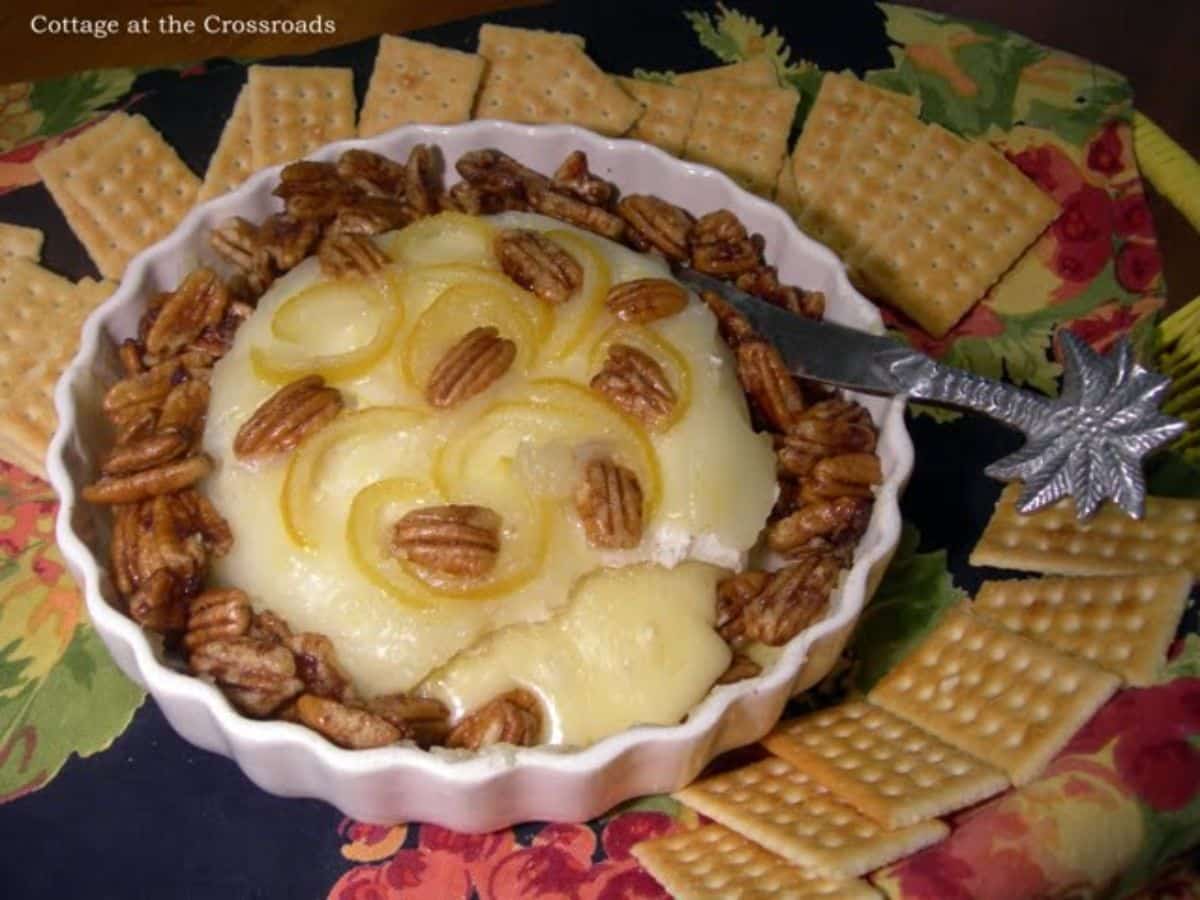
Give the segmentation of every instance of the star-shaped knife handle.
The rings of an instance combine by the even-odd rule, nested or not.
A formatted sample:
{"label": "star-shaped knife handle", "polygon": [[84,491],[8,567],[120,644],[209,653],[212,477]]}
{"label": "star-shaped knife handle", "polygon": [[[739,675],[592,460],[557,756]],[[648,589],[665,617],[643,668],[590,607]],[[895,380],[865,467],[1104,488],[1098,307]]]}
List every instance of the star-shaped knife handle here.
{"label": "star-shaped knife handle", "polygon": [[915,351],[900,348],[883,363],[899,391],[919,399],[966,408],[991,417],[1025,433],[1026,443],[1017,451],[985,468],[987,475],[1000,480],[1024,482],[1017,508],[1027,514],[1067,496],[1073,497],[1078,518],[1087,520],[1109,498],[1136,519],[1143,515],[1146,491],[1143,469],[1144,458],[1186,430],[1185,423],[1162,414],[1159,407],[1170,380],[1136,362],[1128,338],[1123,338],[1110,353],[1102,356],[1065,329],[1059,333],[1064,359],[1063,388],[1055,399],[939,363]]}

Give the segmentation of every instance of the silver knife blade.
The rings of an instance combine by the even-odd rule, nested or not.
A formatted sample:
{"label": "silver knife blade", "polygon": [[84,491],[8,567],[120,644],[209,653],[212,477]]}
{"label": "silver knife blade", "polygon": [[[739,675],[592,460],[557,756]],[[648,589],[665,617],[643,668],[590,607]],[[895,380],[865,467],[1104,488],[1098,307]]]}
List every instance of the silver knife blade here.
{"label": "silver knife blade", "polygon": [[744,292],[728,283],[680,265],[675,271],[676,277],[684,284],[698,292],[709,291],[716,293],[745,317],[758,333],[768,337],[794,374],[842,387],[871,393],[894,394],[904,391],[884,363],[891,363],[900,355],[912,354],[911,349],[894,340],[833,323],[808,319],[789,312]]}

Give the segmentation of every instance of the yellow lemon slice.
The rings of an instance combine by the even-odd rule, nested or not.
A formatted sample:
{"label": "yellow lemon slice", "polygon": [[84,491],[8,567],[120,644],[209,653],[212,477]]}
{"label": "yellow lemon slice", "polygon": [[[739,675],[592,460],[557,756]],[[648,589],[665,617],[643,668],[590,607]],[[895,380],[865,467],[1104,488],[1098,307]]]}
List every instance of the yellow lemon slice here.
{"label": "yellow lemon slice", "polygon": [[424,266],[451,263],[493,264],[492,244],[496,229],[483,219],[451,211],[447,211],[420,220],[392,234],[385,243],[385,249],[391,258],[405,266]]}
{"label": "yellow lemon slice", "polygon": [[545,235],[559,244],[582,266],[584,274],[581,288],[565,302],[555,307],[555,324],[547,343],[546,358],[558,360],[567,357],[580,346],[605,312],[605,299],[611,285],[611,271],[607,261],[586,238],[565,230],[550,230]]}

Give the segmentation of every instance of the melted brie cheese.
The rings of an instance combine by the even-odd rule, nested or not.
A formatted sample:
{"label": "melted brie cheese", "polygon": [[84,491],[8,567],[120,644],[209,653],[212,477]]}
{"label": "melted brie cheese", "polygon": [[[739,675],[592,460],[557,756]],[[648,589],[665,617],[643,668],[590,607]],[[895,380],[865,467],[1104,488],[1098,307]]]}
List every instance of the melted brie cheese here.
{"label": "melted brie cheese", "polygon": [[[521,637],[524,655],[543,660],[544,672],[561,672],[566,660],[555,647],[563,628],[586,623],[590,636],[577,647],[575,661],[606,673],[626,663],[602,659],[608,648],[637,646],[627,629],[658,629],[654,652],[636,669],[643,700],[630,708],[637,721],[674,721],[709,688],[725,662],[713,644],[704,660],[680,673],[665,645],[676,639],[680,653],[718,640],[710,625],[714,599],[709,568],[679,565],[689,559],[736,568],[757,539],[776,496],[774,457],[768,437],[753,432],[730,352],[718,336],[713,315],[693,296],[683,312],[643,327],[639,337],[685,365],[685,408],[669,429],[656,432],[620,415],[587,385],[603,360],[604,341],[628,335],[600,301],[584,310],[585,297],[523,311],[497,307],[495,286],[475,284],[447,313],[447,297],[467,264],[501,280],[485,230],[516,226],[569,234],[602,261],[612,284],[636,278],[671,276],[662,262],[541,216],[508,214],[464,228],[428,220],[378,239],[396,262],[390,270],[389,313],[356,297],[349,286],[345,305],[284,306],[311,288],[327,282],[314,259],[305,262],[272,285],[215,369],[204,447],[217,463],[204,488],[233,528],[234,548],[214,567],[217,580],[245,589],[257,607],[281,614],[295,629],[327,634],[359,691],[366,696],[408,690],[469,648],[506,626],[545,621],[566,605],[580,579],[605,567],[657,563],[652,575],[598,576],[576,594],[602,607],[610,584],[625,584],[638,608],[670,596],[652,620],[580,612],[557,617]],[[362,548],[351,540],[356,497],[382,481],[398,487],[384,507],[384,521],[393,522],[409,509],[433,503],[479,502],[502,513],[501,563],[521,576],[462,596],[429,588],[398,560],[386,561],[400,591],[364,568]],[[328,357],[366,345],[386,327],[396,329],[387,349],[327,379],[343,394],[346,409],[326,431],[382,406],[382,426],[351,430],[316,455],[308,443],[280,458],[253,465],[236,459],[230,447],[239,428],[287,379],[264,369],[261,360],[288,344],[292,365],[298,348]],[[639,548],[603,553],[589,546],[571,498],[581,458],[605,450],[626,455],[656,493]],[[434,410],[424,401],[422,370],[471,328],[492,323],[519,344],[517,364],[485,392],[449,410]],[[530,669],[520,678],[551,705],[552,739],[586,743],[600,734],[572,721],[568,706],[591,703],[578,694],[593,675],[557,676],[540,685]],[[493,682],[472,675],[472,683],[492,687],[518,678],[511,655],[499,654]],[[485,699],[482,686],[455,694],[444,679],[442,693],[458,711]],[[533,390],[549,402],[531,405]],[[528,549],[526,560],[504,557]]]}

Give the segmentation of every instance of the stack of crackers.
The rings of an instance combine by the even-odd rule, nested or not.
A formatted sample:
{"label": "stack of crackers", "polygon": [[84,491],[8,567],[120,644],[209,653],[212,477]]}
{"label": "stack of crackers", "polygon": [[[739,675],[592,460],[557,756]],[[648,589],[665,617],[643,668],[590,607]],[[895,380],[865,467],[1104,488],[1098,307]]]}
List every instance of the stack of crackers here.
{"label": "stack of crackers", "polygon": [[777,200],[794,214],[802,228],[840,254],[863,289],[893,304],[931,334],[942,337],[1016,261],[1058,214],[1058,204],[987,143],[966,141],[939,127],[919,121],[911,98],[875,88],[847,75],[827,74],[777,188]]}
{"label": "stack of crackers", "polygon": [[77,349],[77,336],[87,315],[115,290],[115,283],[85,278],[74,284],[39,265],[44,234],[35,229],[0,223],[0,319],[5,324],[0,331],[0,457],[45,478],[44,452],[57,425],[53,401],[54,386]]}
{"label": "stack of crackers", "polygon": [[769,758],[695,783],[675,795],[682,802],[713,820],[713,824],[636,845],[632,853],[677,898],[765,896],[787,889],[795,896],[876,897],[860,876],[940,840],[950,831],[942,817],[1035,779],[1075,733],[1120,686],[1154,683],[1184,611],[1200,555],[1200,502],[1151,498],[1144,523],[1133,523],[1112,506],[1087,523],[1076,522],[1070,503],[1018,518],[1015,487],[1006,491],[972,561],[1078,575],[984,582],[975,599],[947,611],[927,638],[865,696],[806,717],[783,722],[763,741]]}

